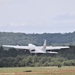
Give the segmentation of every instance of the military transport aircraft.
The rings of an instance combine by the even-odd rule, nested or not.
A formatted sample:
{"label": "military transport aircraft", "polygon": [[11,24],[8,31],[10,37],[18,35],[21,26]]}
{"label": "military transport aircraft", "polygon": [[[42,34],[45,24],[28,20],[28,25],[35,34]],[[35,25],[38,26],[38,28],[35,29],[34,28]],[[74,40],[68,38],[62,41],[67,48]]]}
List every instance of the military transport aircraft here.
{"label": "military transport aircraft", "polygon": [[1,45],[5,48],[11,48],[20,49],[29,50],[30,53],[48,53],[57,54],[58,53],[57,50],[69,48],[69,46],[46,46],[46,40],[44,40],[44,42],[43,46],[36,46],[33,44],[28,44],[28,46],[23,46],[15,45],[17,46],[11,45]]}

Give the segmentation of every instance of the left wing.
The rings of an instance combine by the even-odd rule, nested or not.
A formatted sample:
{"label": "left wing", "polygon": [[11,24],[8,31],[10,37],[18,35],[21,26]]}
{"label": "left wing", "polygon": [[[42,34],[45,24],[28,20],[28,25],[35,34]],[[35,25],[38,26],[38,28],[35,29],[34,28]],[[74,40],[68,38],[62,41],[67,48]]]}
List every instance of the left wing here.
{"label": "left wing", "polygon": [[54,54],[58,54],[57,50],[69,48],[69,46],[47,46],[46,48],[46,52],[49,53]]}
{"label": "left wing", "polygon": [[46,50],[56,50],[65,49],[69,48],[69,46],[48,46],[47,45]]}

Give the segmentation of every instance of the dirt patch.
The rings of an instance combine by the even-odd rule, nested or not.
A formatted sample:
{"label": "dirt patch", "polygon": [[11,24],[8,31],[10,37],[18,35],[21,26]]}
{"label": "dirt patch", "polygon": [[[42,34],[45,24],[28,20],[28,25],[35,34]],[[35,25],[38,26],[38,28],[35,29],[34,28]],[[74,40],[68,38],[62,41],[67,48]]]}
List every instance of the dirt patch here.
{"label": "dirt patch", "polygon": [[22,75],[25,74],[23,75],[27,74],[25,75],[30,74],[60,74],[71,73],[72,74],[73,73],[74,75],[75,71],[75,70],[63,70],[51,71],[47,70],[49,71],[42,71],[32,72],[34,71],[30,72],[24,72],[12,73],[0,73],[0,75]]}

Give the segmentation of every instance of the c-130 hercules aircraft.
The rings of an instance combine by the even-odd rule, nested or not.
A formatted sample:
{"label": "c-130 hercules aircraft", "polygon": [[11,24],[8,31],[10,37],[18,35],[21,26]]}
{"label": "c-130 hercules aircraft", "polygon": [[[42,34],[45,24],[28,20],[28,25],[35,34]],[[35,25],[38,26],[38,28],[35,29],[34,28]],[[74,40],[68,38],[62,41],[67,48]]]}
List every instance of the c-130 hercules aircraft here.
{"label": "c-130 hercules aircraft", "polygon": [[37,53],[35,54],[39,53],[43,53],[42,54],[46,53],[57,54],[58,52],[57,51],[61,49],[66,49],[70,47],[68,46],[46,46],[46,40],[44,40],[44,42],[43,46],[36,46],[33,44],[28,44],[28,46],[23,46],[15,45],[17,46],[11,45],[1,45],[5,48],[13,48],[18,49],[29,50],[30,53]]}

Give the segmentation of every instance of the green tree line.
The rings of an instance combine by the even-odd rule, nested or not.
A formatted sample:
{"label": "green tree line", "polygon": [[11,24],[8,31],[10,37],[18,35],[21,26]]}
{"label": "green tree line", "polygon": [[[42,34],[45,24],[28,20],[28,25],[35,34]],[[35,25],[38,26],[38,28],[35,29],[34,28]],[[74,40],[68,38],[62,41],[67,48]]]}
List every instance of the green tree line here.
{"label": "green tree line", "polygon": [[59,51],[58,50],[58,54],[39,54],[41,55],[37,54],[29,54],[31,53],[24,51],[26,50],[17,50],[13,48],[6,50],[2,48],[4,47],[0,47],[0,67],[25,67],[32,66],[30,67],[43,66],[60,66],[58,65],[65,66],[75,66],[75,46],[71,46],[70,49],[63,49]]}
{"label": "green tree line", "polygon": [[[57,33],[51,33],[35,34],[30,34],[20,33],[4,32],[0,32],[0,46],[1,44],[0,51],[0,67],[14,67],[19,66],[17,67],[26,66],[56,66],[60,65],[69,66],[75,66],[75,32],[71,33],[63,33],[65,34]],[[35,55],[34,53],[34,55],[29,53],[29,51],[21,50],[17,50],[13,48],[6,50],[1,46],[4,45],[29,45],[27,44],[32,43],[36,45],[42,45],[44,40],[45,38],[47,41],[47,45],[70,45],[70,49],[63,49],[59,50],[57,55],[49,54],[45,54],[37,55],[39,54]]]}
{"label": "green tree line", "polygon": [[63,33],[65,34],[57,33],[50,33],[36,34],[31,34],[19,33],[5,32],[0,32],[0,45],[6,45],[4,44],[9,45],[29,45],[27,44],[32,43],[36,45],[42,45],[45,38],[47,41],[47,45],[75,45],[75,32],[71,33]]}

